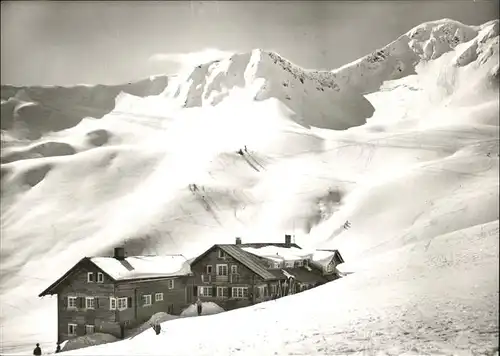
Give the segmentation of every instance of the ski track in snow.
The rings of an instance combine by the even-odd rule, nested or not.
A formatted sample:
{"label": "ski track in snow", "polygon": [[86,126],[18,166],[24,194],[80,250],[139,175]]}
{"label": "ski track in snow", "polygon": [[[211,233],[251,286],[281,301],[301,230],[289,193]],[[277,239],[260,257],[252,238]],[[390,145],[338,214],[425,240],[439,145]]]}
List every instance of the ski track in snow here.
{"label": "ski track in snow", "polygon": [[[346,262],[342,272],[355,272],[337,281],[290,297],[216,315],[164,321],[160,337],[149,329],[129,340],[67,352],[85,355],[331,355],[489,355],[498,354],[498,229],[499,163],[498,20],[474,27],[446,19],[419,25],[385,47],[333,71],[305,71],[275,53],[258,50],[199,65],[172,78],[158,77],[122,86],[78,86],[66,88],[2,86],[1,221],[1,353],[31,353],[34,343],[40,342],[45,353],[55,347],[56,327],[55,298],[38,299],[37,295],[82,257],[108,253],[118,244],[125,244],[129,254],[179,253],[192,257],[216,243],[232,243],[237,235],[247,242],[276,241],[293,230],[298,244],[306,248],[339,248]],[[239,327],[224,329],[224,341],[219,338],[221,327],[237,323]],[[339,199],[332,201],[331,192],[337,192]],[[347,220],[351,228],[341,228]]]}

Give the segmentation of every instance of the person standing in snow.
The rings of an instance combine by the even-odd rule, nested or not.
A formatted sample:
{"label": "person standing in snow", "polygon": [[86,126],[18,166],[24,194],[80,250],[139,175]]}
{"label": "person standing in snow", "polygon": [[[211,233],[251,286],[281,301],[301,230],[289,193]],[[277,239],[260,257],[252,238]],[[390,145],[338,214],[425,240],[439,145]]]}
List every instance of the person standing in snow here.
{"label": "person standing in snow", "polygon": [[55,353],[57,353],[61,352],[61,348],[59,343],[57,343],[57,347],[56,348]]}
{"label": "person standing in snow", "polygon": [[196,303],[197,305],[197,311],[199,317],[202,313],[202,303],[200,299],[201,298],[198,298]]}
{"label": "person standing in snow", "polygon": [[39,348],[39,343],[37,343],[35,348],[33,352],[33,355],[40,356],[42,355],[42,352],[40,346]]}
{"label": "person standing in snow", "polygon": [[151,325],[157,336],[158,335],[159,335],[161,331],[161,325],[157,322],[152,324]]}

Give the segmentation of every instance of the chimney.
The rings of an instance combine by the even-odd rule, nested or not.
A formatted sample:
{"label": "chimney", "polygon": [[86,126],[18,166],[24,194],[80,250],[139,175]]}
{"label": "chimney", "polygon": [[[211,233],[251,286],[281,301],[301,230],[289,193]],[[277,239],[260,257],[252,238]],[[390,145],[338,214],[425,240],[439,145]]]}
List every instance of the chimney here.
{"label": "chimney", "polygon": [[118,247],[114,248],[114,258],[118,260],[124,260],[125,258],[125,249],[122,247]]}
{"label": "chimney", "polygon": [[240,237],[236,237],[236,242],[235,240],[236,245],[241,245],[242,242]]}
{"label": "chimney", "polygon": [[285,237],[285,247],[290,247],[291,245],[291,235],[286,234]]}

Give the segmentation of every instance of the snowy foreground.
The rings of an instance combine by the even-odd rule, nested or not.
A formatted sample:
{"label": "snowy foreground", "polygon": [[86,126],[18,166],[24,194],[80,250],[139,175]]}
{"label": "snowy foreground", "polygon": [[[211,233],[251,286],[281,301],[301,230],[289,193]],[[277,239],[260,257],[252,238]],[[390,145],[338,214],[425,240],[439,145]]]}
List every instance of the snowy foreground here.
{"label": "snowy foreground", "polygon": [[[190,259],[215,243],[232,243],[237,235],[245,242],[281,242],[284,234],[295,232],[297,244],[305,248],[338,248],[344,257],[343,272],[353,272],[342,279],[296,295],[225,313],[165,321],[160,336],[149,329],[131,339],[67,352],[84,355],[330,355],[334,354],[399,355],[498,355],[499,298],[499,95],[498,20],[473,28],[448,19],[421,24],[382,49],[331,72],[305,71],[274,53],[257,50],[201,65],[173,78],[160,77],[120,87],[26,88],[2,87],[1,316],[1,353],[30,353],[37,341],[45,352],[54,351],[56,335],[56,298],[38,299],[37,295],[83,256],[105,255],[124,242],[129,254],[181,253]],[[235,153],[246,146],[249,150],[242,156]],[[202,193],[188,189],[195,183]],[[342,228],[348,219],[351,228]]]}

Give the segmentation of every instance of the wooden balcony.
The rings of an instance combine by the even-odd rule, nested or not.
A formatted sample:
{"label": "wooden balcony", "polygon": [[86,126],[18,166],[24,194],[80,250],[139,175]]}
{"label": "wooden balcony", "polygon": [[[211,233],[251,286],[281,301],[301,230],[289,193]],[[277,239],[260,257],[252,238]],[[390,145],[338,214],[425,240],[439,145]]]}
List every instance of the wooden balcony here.
{"label": "wooden balcony", "polygon": [[216,275],[216,282],[228,282],[229,279],[228,275]]}

